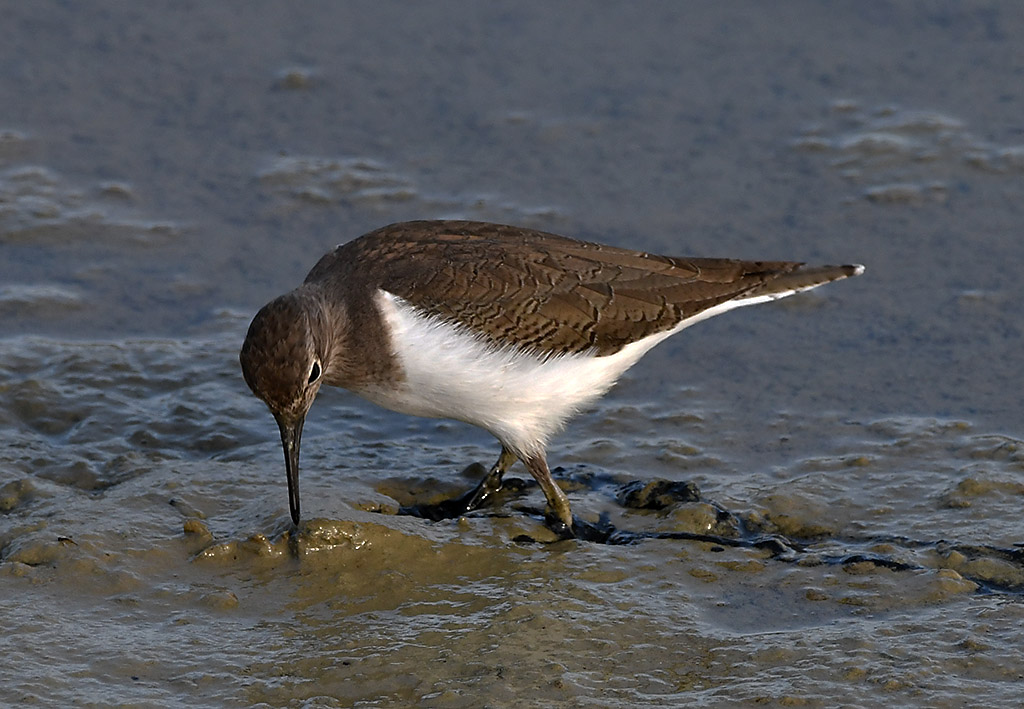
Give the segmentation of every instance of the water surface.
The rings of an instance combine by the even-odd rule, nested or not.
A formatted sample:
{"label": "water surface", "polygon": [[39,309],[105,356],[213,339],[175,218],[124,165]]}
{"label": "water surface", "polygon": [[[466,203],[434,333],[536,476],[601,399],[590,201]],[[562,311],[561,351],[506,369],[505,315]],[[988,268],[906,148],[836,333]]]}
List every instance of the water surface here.
{"label": "water surface", "polygon": [[[0,610],[5,620],[0,697],[9,704],[296,706],[878,706],[1017,706],[1022,672],[1024,420],[1020,403],[1023,150],[1019,83],[1024,16],[1011,5],[496,3],[382,4],[173,4],[37,3],[7,7],[0,34],[0,432]],[[250,317],[266,300],[296,285],[326,249],[390,221],[448,217],[494,219],[664,253],[868,264],[866,275],[805,296],[712,319],[654,349],[607,397],[552,443],[549,457],[581,518],[610,534],[602,541],[554,541],[539,519],[543,500],[523,469],[495,507],[439,524],[395,514],[399,507],[459,493],[474,481],[459,471],[497,456],[496,441],[459,423],[403,418],[335,390],[320,394],[303,438],[303,526],[290,529],[282,457],[271,416],[242,382],[236,356]]]}

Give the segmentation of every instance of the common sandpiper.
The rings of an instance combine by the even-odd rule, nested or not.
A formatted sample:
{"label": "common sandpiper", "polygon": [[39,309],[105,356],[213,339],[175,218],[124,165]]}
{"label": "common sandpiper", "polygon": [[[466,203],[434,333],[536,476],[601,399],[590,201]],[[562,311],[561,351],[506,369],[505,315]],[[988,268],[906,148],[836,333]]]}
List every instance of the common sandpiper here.
{"label": "common sandpiper", "polygon": [[798,262],[669,257],[587,242],[526,228],[471,221],[411,221],[383,227],[340,246],[323,256],[299,287],[263,306],[251,323],[239,357],[246,383],[268,406],[279,426],[285,459],[292,521],[300,521],[299,472],[300,439],[305,418],[322,384],[343,387],[380,406],[411,415],[461,420],[491,432],[501,443],[500,457],[477,487],[445,508],[454,516],[479,507],[500,489],[504,472],[520,459],[547,497],[546,520],[562,536],[572,536],[573,518],[568,497],[552,478],[546,458],[546,444],[568,419],[604,394],[623,373],[659,342],[702,320],[741,306],[767,302],[864,272],[861,265],[808,267]]}

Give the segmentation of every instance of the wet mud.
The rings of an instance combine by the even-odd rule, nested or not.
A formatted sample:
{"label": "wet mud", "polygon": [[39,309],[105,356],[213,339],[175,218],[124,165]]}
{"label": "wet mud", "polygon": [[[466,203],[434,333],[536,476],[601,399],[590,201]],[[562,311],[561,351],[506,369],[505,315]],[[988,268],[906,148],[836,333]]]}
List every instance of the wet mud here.
{"label": "wet mud", "polygon": [[[1020,404],[1023,213],[1019,94],[1021,15],[1009,6],[785,3],[606,4],[492,3],[248,5],[202,4],[11,4],[0,26],[0,467],[0,703],[12,705],[303,706],[1016,706],[1020,698],[1024,577],[1019,516],[1024,492],[1024,412]],[[509,222],[657,253],[867,264],[866,275],[823,291],[707,321],[652,350],[603,400],[550,442],[549,458],[577,516],[577,537],[562,539],[544,524],[544,498],[521,467],[509,472],[504,490],[477,511],[423,514],[473,488],[498,450],[494,440],[459,423],[403,418],[336,391],[322,391],[303,432],[303,524],[290,523],[281,448],[271,416],[241,380],[237,351],[255,309],[296,284],[332,246],[390,221],[452,217]]]}

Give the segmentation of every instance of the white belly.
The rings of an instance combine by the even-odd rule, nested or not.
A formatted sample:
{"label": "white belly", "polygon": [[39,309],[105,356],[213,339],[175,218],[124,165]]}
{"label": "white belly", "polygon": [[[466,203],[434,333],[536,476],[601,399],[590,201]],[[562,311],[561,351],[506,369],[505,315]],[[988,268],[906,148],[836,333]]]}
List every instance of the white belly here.
{"label": "white belly", "polygon": [[397,296],[379,290],[377,302],[390,331],[391,344],[404,377],[397,386],[359,389],[355,392],[381,406],[411,415],[458,419],[486,429],[519,454],[538,453],[571,415],[605,393],[625,370],[635,363],[646,351],[676,330],[666,331],[629,345],[613,355],[599,357],[586,354],[561,355],[545,359],[513,348],[498,348],[470,332],[425,315]]}

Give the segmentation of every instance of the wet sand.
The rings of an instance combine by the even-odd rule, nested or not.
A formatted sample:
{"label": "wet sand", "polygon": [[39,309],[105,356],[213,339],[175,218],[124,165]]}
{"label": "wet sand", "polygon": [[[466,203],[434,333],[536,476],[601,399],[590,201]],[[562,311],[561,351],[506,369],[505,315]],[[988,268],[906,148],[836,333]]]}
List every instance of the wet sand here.
{"label": "wet sand", "polygon": [[[1020,402],[1024,157],[1018,92],[1024,15],[1011,5],[627,4],[439,3],[390,3],[202,6],[31,3],[5,9],[0,45],[0,432],[0,608],[6,620],[0,701],[12,704],[275,706],[929,706],[1017,706],[1024,665],[1020,639],[1024,577],[1018,514],[1024,490],[1024,418]],[[272,418],[241,381],[236,355],[251,315],[268,299],[294,286],[327,248],[389,221],[446,217],[492,219],[668,254],[866,263],[866,275],[812,294],[715,318],[656,348],[601,402],[552,443],[549,456],[579,515],[607,535],[595,541],[554,541],[539,519],[544,499],[520,466],[497,506],[438,524],[394,513],[401,507],[464,491],[470,462],[493,463],[497,442],[465,425],[393,415],[336,390],[321,394],[303,437],[304,525],[290,529],[282,456]]]}

